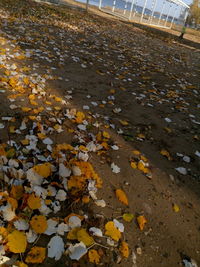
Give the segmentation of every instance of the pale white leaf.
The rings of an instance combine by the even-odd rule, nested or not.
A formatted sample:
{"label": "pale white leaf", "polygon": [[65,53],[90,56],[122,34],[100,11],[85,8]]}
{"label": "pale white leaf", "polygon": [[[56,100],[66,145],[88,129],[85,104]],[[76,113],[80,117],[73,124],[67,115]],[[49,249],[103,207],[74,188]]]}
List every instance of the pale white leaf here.
{"label": "pale white leaf", "polygon": [[52,219],[48,219],[47,222],[47,229],[44,233],[48,235],[51,235],[56,233],[57,232],[57,228],[58,222]]}
{"label": "pale white leaf", "polygon": [[19,219],[15,221],[14,224],[15,228],[20,231],[23,230],[24,231],[29,229],[29,224],[23,219]]}
{"label": "pale white leaf", "polygon": [[69,253],[69,257],[73,260],[78,260],[88,252],[88,251],[84,243],[82,242],[76,244],[73,246],[74,245],[70,245],[68,249]]}
{"label": "pale white leaf", "polygon": [[118,173],[120,172],[120,169],[116,164],[112,163],[111,166],[112,172],[117,174]]}
{"label": "pale white leaf", "polygon": [[101,229],[94,227],[92,227],[88,230],[95,236],[102,237],[103,235],[102,231],[101,230]]}
{"label": "pale white leaf", "polygon": [[64,251],[64,244],[63,239],[59,236],[54,236],[54,238],[53,236],[48,244],[48,257],[53,258],[55,258],[56,261],[60,259]]}

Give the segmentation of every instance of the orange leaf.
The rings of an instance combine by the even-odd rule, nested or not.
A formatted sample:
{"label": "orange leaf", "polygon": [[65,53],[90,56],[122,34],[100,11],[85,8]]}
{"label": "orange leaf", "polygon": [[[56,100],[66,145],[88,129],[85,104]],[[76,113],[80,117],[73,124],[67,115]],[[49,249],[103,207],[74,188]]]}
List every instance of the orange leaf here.
{"label": "orange leaf", "polygon": [[116,193],[116,197],[120,200],[119,201],[128,206],[128,199],[124,191],[120,189],[118,189],[114,192]]}
{"label": "orange leaf", "polygon": [[10,251],[14,253],[21,253],[25,252],[27,246],[27,242],[26,235],[24,232],[17,231],[19,230],[14,230],[13,232],[8,235],[8,241],[7,245]]}
{"label": "orange leaf", "polygon": [[25,260],[28,263],[41,263],[45,260],[46,248],[40,247],[34,246],[36,247],[32,247],[30,251],[29,251]]}
{"label": "orange leaf", "polygon": [[90,249],[88,253],[89,261],[89,262],[97,264],[99,264],[100,260],[100,256],[96,250],[95,249],[91,249],[91,251]]}
{"label": "orange leaf", "polygon": [[121,253],[123,257],[128,258],[129,254],[129,249],[128,244],[124,241],[123,240],[119,249],[119,250]]}
{"label": "orange leaf", "polygon": [[31,227],[32,227],[35,232],[41,234],[39,233],[44,233],[46,231],[47,227],[47,221],[45,217],[46,216],[41,215],[37,216],[36,214],[35,216],[33,216],[30,222]]}
{"label": "orange leaf", "polygon": [[146,218],[145,217],[141,215],[142,216],[138,216],[137,219],[137,220],[140,230],[143,230],[145,225],[147,222]]}
{"label": "orange leaf", "polygon": [[37,209],[39,209],[41,206],[41,202],[40,198],[36,196],[33,194],[31,194],[28,199],[27,201],[28,205],[32,210]]}
{"label": "orange leaf", "polygon": [[19,185],[13,185],[11,190],[10,195],[15,199],[20,200],[18,199],[22,198],[24,191],[23,186]]}

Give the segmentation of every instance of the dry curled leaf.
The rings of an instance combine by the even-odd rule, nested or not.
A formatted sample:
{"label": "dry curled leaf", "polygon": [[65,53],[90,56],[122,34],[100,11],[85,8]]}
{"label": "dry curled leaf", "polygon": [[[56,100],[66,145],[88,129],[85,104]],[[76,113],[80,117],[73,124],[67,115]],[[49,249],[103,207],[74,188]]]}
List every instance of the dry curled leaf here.
{"label": "dry curled leaf", "polygon": [[94,249],[90,249],[92,250],[89,250],[88,254],[89,262],[97,264],[99,264],[100,260],[100,256],[96,250]]}
{"label": "dry curled leaf", "polygon": [[121,253],[123,257],[128,258],[129,254],[129,249],[128,244],[124,241],[123,240],[119,249],[119,250]]}
{"label": "dry curled leaf", "polygon": [[30,224],[32,228],[35,232],[41,234],[39,233],[44,233],[46,230],[48,226],[47,223],[46,217],[42,215],[37,216],[36,214],[35,216],[33,216],[30,222]]}
{"label": "dry curled leaf", "polygon": [[123,203],[123,204],[128,206],[128,199],[125,192],[123,190],[119,189],[118,189],[114,192],[116,193],[116,197],[120,200],[119,201]]}
{"label": "dry curled leaf", "polygon": [[9,250],[14,253],[21,253],[25,252],[27,245],[27,240],[26,236],[24,232],[21,232],[17,230],[15,230],[7,236],[8,240],[8,241],[7,245]]}
{"label": "dry curled leaf", "polygon": [[32,247],[30,251],[29,251],[25,260],[28,263],[41,263],[45,260],[46,252],[46,248],[40,247],[34,246],[36,247]]}
{"label": "dry curled leaf", "polygon": [[160,154],[166,157],[167,157],[167,158],[169,161],[172,160],[172,157],[171,157],[169,152],[167,150],[163,149],[160,151]]}

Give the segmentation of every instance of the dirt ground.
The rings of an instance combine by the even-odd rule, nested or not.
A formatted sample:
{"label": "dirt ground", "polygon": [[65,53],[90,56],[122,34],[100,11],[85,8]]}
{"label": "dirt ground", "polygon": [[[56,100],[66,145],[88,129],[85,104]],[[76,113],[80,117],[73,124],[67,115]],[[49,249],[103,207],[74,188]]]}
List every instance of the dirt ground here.
{"label": "dirt ground", "polygon": [[[127,242],[131,251],[129,258],[121,260],[115,248],[104,249],[99,266],[155,267],[184,266],[183,259],[193,258],[200,266],[200,92],[200,51],[176,42],[124,23],[111,17],[102,17],[91,12],[86,14],[84,10],[66,6],[61,8],[47,4],[28,1],[8,1],[0,0],[0,91],[1,104],[0,109],[0,123],[6,126],[0,130],[1,144],[11,140],[18,142],[24,138],[29,129],[22,133],[10,130],[10,125],[18,129],[25,116],[20,108],[21,106],[33,108],[29,103],[31,90],[23,91],[20,96],[11,102],[9,96],[14,93],[14,89],[5,87],[5,76],[27,75],[34,78],[40,88],[47,94],[37,98],[38,105],[45,108],[39,114],[45,124],[50,125],[48,118],[53,117],[62,119],[64,110],[75,108],[87,114],[89,123],[83,136],[97,135],[99,130],[106,131],[110,136],[107,141],[108,146],[103,153],[89,153],[89,160],[103,181],[103,187],[97,191],[98,199],[103,199],[107,203],[104,208],[96,206],[93,200],[88,205],[81,206],[77,205],[71,212],[90,214],[95,221],[95,214],[100,214],[104,222],[117,219],[124,224],[123,240]],[[47,257],[41,266],[97,266],[88,262],[86,255],[78,262],[72,261],[65,254],[57,262]],[[77,142],[69,129],[75,127],[73,122],[67,121],[63,124],[64,132],[48,134],[55,144]],[[125,206],[117,200],[114,191],[117,187],[123,189],[129,199],[129,205]],[[67,102],[66,106],[59,102],[52,101],[54,106],[61,107],[55,111],[47,108],[46,102],[53,94]],[[132,168],[131,163],[138,163],[143,155],[149,170],[146,174],[136,166]],[[143,232],[139,229],[136,218],[140,215],[144,215],[147,221]],[[121,217],[125,213],[135,214],[132,222],[124,222]],[[119,173],[112,172],[110,165],[114,162],[120,169]],[[6,116],[15,117],[15,121],[6,122],[2,119]],[[38,245],[46,246],[46,236],[38,241]],[[63,218],[65,212],[64,208],[60,211]],[[113,145],[117,145],[119,150],[112,149]],[[102,223],[97,223],[103,231]],[[136,156],[135,150],[141,152]],[[10,107],[13,103],[17,108]],[[12,67],[14,63],[18,68]],[[10,72],[5,74],[7,68]]]}

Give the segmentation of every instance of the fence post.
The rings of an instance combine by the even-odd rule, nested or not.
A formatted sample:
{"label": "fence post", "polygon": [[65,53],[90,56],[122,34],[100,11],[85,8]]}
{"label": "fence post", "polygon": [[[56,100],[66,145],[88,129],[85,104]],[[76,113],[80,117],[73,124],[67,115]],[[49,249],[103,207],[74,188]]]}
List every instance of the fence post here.
{"label": "fence post", "polygon": [[88,12],[89,4],[89,0],[87,0],[86,3],[86,12]]}
{"label": "fence post", "polygon": [[129,20],[131,20],[132,13],[134,4],[134,0],[132,0],[130,11]]}
{"label": "fence post", "polygon": [[155,0],[152,12],[150,21],[150,25],[152,22],[153,16],[155,12],[155,9],[157,4],[157,0]]}
{"label": "fence post", "polygon": [[123,12],[125,16],[127,9],[127,0],[125,2],[124,12]]}
{"label": "fence post", "polygon": [[147,0],[145,0],[145,2],[142,12],[140,20],[141,23],[143,18],[143,17],[147,3]]}
{"label": "fence post", "polygon": [[99,0],[99,9],[101,9],[102,4],[102,0]]}
{"label": "fence post", "polygon": [[173,17],[171,22],[170,29],[171,29],[174,21],[176,12],[177,10],[177,5],[174,10],[174,12]]}
{"label": "fence post", "polygon": [[164,27],[166,27],[169,15],[171,7],[171,3],[170,5],[167,16],[165,22]]}
{"label": "fence post", "polygon": [[112,12],[116,11],[115,10],[116,0],[114,0],[113,3]]}
{"label": "fence post", "polygon": [[163,14],[165,3],[164,1],[163,4],[161,12],[159,18],[157,26],[158,25],[159,25]]}

